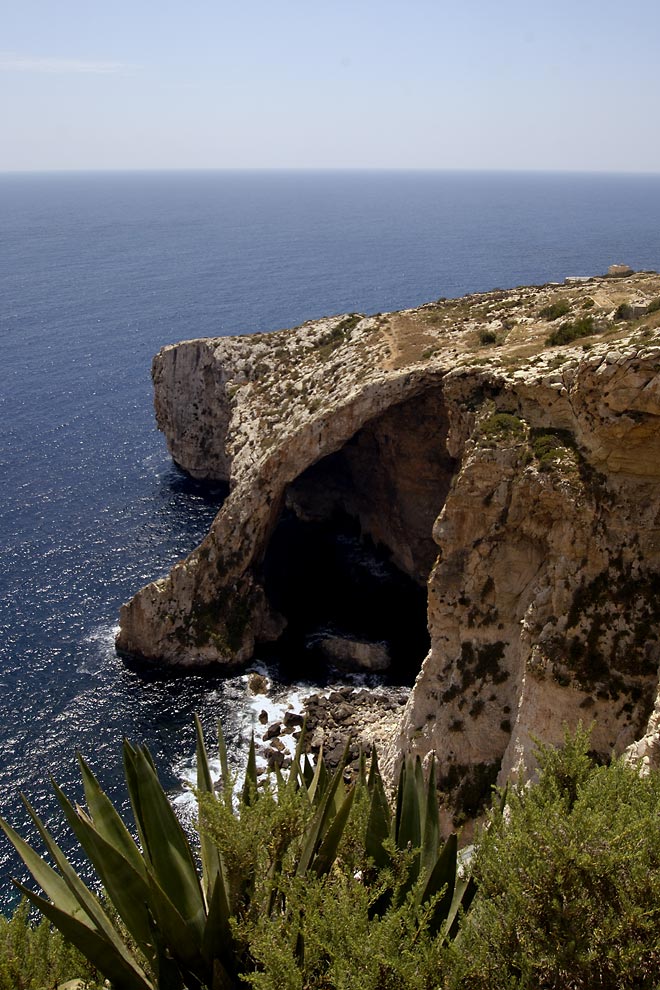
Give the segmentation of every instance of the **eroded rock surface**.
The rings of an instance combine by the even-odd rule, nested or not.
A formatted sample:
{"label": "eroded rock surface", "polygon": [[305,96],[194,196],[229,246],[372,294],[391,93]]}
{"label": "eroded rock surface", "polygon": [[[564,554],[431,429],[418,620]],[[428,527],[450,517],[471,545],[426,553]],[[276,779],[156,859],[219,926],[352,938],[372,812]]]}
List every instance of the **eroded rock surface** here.
{"label": "eroded rock surface", "polygon": [[[436,753],[447,798],[447,822],[475,816],[491,783],[533,766],[533,738],[558,743],[565,725],[594,721],[593,747],[604,756],[630,748],[650,761],[657,752],[658,621],[660,617],[660,277],[653,272],[570,284],[481,294],[387,315],[335,317],[272,334],[190,341],[166,348],[154,359],[156,413],[175,460],[194,476],[230,481],[230,494],[202,545],[166,577],[145,587],[122,609],[119,648],[165,665],[238,667],[251,657],[256,643],[278,639],[286,622],[269,598],[264,574],[271,538],[287,512],[302,521],[329,521],[339,512],[355,521],[364,537],[387,551],[393,564],[421,587],[428,583],[428,624],[431,646],[391,738],[386,764],[393,769],[402,752]],[[572,343],[551,347],[546,340],[561,327],[563,335],[583,334]]]}

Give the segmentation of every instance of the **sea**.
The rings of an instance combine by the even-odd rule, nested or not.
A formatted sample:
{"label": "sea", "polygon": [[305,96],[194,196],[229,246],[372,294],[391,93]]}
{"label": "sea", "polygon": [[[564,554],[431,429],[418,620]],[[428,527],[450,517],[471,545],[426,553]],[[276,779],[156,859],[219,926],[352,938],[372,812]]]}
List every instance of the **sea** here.
{"label": "sea", "polygon": [[[194,482],[173,465],[153,417],[150,363],[159,348],[182,339],[276,330],[330,314],[389,311],[466,293],[603,273],[612,262],[643,269],[660,269],[660,175],[412,171],[167,171],[161,172],[0,174],[0,814],[26,834],[32,835],[21,790],[85,871],[59,820],[51,786],[52,775],[74,799],[81,797],[75,754],[83,752],[120,808],[127,808],[121,765],[121,737],[149,746],[168,790],[184,808],[194,751],[193,715],[198,712],[210,736],[221,719],[237,768],[262,702],[249,696],[245,677],[164,676],[123,660],[113,649],[120,605],[141,586],[160,576],[195,547],[209,526],[225,494],[224,486]],[[4,838],[0,840],[0,907],[15,901],[9,877],[25,875]],[[280,686],[280,698],[314,688],[303,682]]]}

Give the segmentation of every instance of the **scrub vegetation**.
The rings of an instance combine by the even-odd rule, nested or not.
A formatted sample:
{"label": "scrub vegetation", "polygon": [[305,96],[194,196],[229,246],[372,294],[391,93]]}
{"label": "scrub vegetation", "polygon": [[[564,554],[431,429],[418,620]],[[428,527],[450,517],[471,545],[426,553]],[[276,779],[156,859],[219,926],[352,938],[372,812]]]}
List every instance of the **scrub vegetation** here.
{"label": "scrub vegetation", "polygon": [[546,345],[551,346],[559,346],[571,343],[576,340],[597,334],[599,331],[592,316],[579,316],[575,320],[562,323],[558,329],[548,336],[546,340]]}
{"label": "scrub vegetation", "polygon": [[619,760],[608,766],[597,766],[589,755],[589,733],[580,729],[560,750],[539,747],[540,774],[537,786],[516,788],[508,795],[506,812],[495,808],[478,844],[473,866],[480,893],[452,954],[450,987],[468,990],[536,990],[540,988],[603,988],[607,990],[656,990],[660,969],[660,775],[641,776],[637,768]]}
{"label": "scrub vegetation", "polygon": [[566,298],[547,305],[540,310],[539,315],[542,318],[548,321],[553,321],[567,315],[570,311],[570,304]]}
{"label": "scrub vegetation", "polygon": [[332,777],[321,758],[313,769],[299,746],[288,779],[275,772],[260,786],[252,747],[242,791],[229,776],[221,738],[222,782],[216,791],[198,726],[199,849],[195,853],[173,815],[147,752],[126,745],[124,758],[140,843],[135,843],[82,760],[87,810],[59,802],[106,886],[103,902],[84,887],[42,825],[42,836],[60,870],[60,879],[7,825],[3,827],[49,897],[25,893],[82,951],[82,955],[45,921],[31,926],[24,903],[11,920],[0,922],[0,990],[34,990],[76,977],[96,990],[106,977],[114,988],[216,990],[250,987],[260,990],[543,990],[657,988],[660,960],[660,777],[618,760],[599,767],[589,754],[589,733],[580,727],[558,750],[540,745],[538,781],[500,794],[476,843],[467,878],[458,862],[456,834],[443,843],[439,836],[435,770],[410,759],[403,764],[392,805],[386,795],[375,755],[351,786],[343,781],[343,763]]}
{"label": "scrub vegetation", "polygon": [[474,898],[474,884],[458,872],[457,834],[441,840],[434,764],[425,777],[419,759],[403,761],[393,805],[388,801],[374,750],[368,772],[364,758],[354,784],[343,780],[349,750],[332,776],[321,756],[314,767],[303,753],[304,731],[287,778],[276,771],[259,787],[254,744],[250,748],[244,784],[239,795],[229,773],[223,738],[218,738],[222,785],[214,788],[202,733],[197,722],[198,848],[192,848],[165,794],[148,751],[124,742],[124,769],[139,841],[134,840],[83,758],[79,758],[87,809],[72,805],[58,787],[54,788],[65,819],[94,867],[109,904],[104,904],[82,881],[28,803],[27,808],[57,869],[53,869],[5,822],[1,826],[46,896],[42,897],[20,883],[22,892],[117,990],[217,990],[355,986],[355,972],[360,973],[360,986],[377,990],[434,987],[444,946],[457,936],[460,918]]}

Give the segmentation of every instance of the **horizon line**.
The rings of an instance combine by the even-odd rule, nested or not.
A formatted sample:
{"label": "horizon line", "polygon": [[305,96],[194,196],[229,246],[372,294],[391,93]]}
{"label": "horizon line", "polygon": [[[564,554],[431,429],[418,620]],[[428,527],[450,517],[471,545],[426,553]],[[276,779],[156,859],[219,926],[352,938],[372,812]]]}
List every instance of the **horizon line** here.
{"label": "horizon line", "polygon": [[475,166],[457,167],[435,166],[156,166],[110,167],[93,166],[89,167],[0,169],[0,176],[41,175],[137,174],[170,173],[243,173],[248,172],[269,173],[314,172],[325,173],[372,172],[457,173],[504,174],[601,175],[660,176],[660,170],[628,169],[553,168],[533,167],[529,168],[515,167],[479,167]]}

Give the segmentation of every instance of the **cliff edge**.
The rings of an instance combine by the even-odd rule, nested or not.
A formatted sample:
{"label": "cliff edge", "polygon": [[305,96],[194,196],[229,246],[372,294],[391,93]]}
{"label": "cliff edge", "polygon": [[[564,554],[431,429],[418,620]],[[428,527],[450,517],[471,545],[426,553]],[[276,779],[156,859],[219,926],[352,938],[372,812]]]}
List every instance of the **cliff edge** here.
{"label": "cliff edge", "polygon": [[[660,592],[660,275],[653,272],[444,299],[399,313],[337,316],[276,333],[188,341],[162,349],[153,362],[156,415],[175,461],[194,477],[228,480],[231,492],[201,545],[165,577],[146,586],[121,610],[119,650],[184,669],[210,663],[231,670],[248,662],[257,643],[277,640],[292,622],[291,600],[282,590],[289,577],[274,549],[283,526],[303,526],[301,539],[340,518],[350,523],[408,581],[427,593],[430,649],[423,662],[410,658],[415,682],[387,756],[391,767],[403,751],[436,754],[452,820],[475,815],[491,784],[532,763],[532,738],[560,742],[564,724],[594,723],[593,746],[603,757],[626,750],[653,762],[657,749]],[[304,576],[307,604],[327,592],[326,561],[320,556]],[[354,644],[352,653],[368,656],[370,644]],[[408,614],[404,606],[396,620],[405,631]]]}

